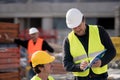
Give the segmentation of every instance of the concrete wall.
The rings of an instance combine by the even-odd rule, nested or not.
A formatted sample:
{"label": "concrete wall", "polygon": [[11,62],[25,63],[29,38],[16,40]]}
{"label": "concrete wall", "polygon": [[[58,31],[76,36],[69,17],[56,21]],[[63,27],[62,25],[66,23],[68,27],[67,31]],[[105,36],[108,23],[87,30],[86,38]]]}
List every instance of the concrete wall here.
{"label": "concrete wall", "polygon": [[[23,18],[42,18],[42,25],[43,29],[47,29],[45,28],[50,27],[52,28],[53,24],[51,24],[53,20],[52,19],[52,18],[57,17],[64,17],[65,19],[65,15],[67,11],[67,10],[74,7],[79,9],[83,12],[86,17],[111,17],[115,18],[115,29],[113,30],[107,30],[110,35],[111,36],[115,36],[119,35],[119,34],[118,30],[120,26],[119,26],[118,22],[119,24],[120,22],[117,21],[119,20],[116,16],[116,9],[120,4],[120,2],[80,2],[74,3],[76,2],[70,3],[51,3],[47,2],[35,3],[27,2],[29,3],[26,3],[22,4],[24,3],[4,4],[0,4],[0,18],[14,18],[15,22],[14,20],[15,23],[20,23],[21,25],[20,24],[20,29],[24,29],[24,23]],[[63,39],[67,34],[68,31],[69,33],[69,30],[59,30],[58,33],[59,43],[62,44]]]}
{"label": "concrete wall", "polygon": [[0,4],[0,17],[65,17],[65,14],[69,8],[75,7],[79,9],[88,17],[114,17],[115,15],[115,9],[118,5],[119,7],[120,2],[108,2],[90,3],[91,2],[87,3],[82,2],[80,3],[48,3],[43,2],[41,3],[30,3],[22,4],[18,3],[14,4]]}

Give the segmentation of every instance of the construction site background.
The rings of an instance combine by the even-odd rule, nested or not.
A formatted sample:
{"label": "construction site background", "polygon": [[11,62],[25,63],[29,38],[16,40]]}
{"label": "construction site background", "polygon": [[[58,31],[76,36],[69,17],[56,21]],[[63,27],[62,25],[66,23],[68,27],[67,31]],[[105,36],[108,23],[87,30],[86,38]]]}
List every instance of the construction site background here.
{"label": "construction site background", "polygon": [[[7,23],[0,23],[0,56],[0,80],[27,80],[28,74],[28,70],[29,72],[30,67],[27,62],[27,53],[26,49],[20,46],[19,47],[15,44],[7,41],[5,40],[4,35],[6,33],[13,38],[17,38],[16,37],[23,39],[28,39],[30,38],[28,34],[28,29],[22,30],[24,31],[19,32],[19,24]],[[54,55],[56,58],[55,62],[53,64],[53,70],[51,74],[54,76],[56,80],[73,80],[73,77],[72,73],[68,72],[66,72],[64,68],[63,69],[62,58],[63,55],[62,50],[62,45],[63,39],[65,35],[67,32],[65,34],[65,31],[60,33],[62,33],[62,35],[58,35],[58,31],[56,30],[45,30],[39,29],[40,33],[40,37],[41,37],[47,40],[51,46],[55,49]],[[120,37],[111,37],[112,40],[115,47],[117,51],[117,55],[113,61],[109,64],[109,79],[114,80],[116,80],[120,79],[119,76],[115,76],[115,75],[120,74],[119,70],[120,68]],[[113,72],[114,70],[115,72],[115,73]],[[62,41],[57,41],[60,40]],[[116,70],[118,71],[115,71]]]}

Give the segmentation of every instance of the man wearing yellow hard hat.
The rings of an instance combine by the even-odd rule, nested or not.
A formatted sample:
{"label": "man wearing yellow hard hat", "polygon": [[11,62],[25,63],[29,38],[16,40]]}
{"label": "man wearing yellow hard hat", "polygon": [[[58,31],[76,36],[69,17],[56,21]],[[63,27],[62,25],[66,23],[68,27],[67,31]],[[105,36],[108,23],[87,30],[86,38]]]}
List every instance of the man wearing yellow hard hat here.
{"label": "man wearing yellow hard hat", "polygon": [[49,75],[51,71],[51,62],[52,62],[56,59],[54,58],[56,57],[52,56],[45,51],[37,51],[34,53],[33,54],[31,58],[32,65],[33,67],[34,72],[35,70],[36,75],[32,77],[32,79],[30,80],[54,80],[54,78],[53,77]]}

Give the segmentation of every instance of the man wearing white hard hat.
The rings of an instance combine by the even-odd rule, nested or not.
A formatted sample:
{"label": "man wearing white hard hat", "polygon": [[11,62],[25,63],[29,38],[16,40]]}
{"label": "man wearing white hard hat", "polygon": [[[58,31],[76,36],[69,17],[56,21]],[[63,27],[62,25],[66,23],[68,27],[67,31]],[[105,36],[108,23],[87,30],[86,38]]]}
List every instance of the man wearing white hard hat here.
{"label": "man wearing white hard hat", "polygon": [[[116,55],[116,51],[107,32],[106,32],[104,28],[98,25],[89,25],[85,23],[85,19],[84,15],[81,11],[76,8],[72,8],[68,10],[66,14],[66,21],[67,27],[71,29],[72,30],[65,39],[63,45],[63,51],[64,55],[63,60],[64,66],[67,71],[72,72],[75,78],[73,79],[76,80],[107,80],[108,75],[107,70],[108,66],[107,65],[115,56]],[[103,52],[104,52],[104,54],[98,57],[97,58],[93,64],[89,66],[89,63],[93,60],[95,56]]]}
{"label": "man wearing white hard hat", "polygon": [[[40,34],[38,29],[34,27],[33,27],[29,29],[29,34],[31,39],[27,40],[15,39],[10,38],[6,33],[5,36],[6,40],[12,41],[13,42],[17,44],[22,46],[23,47],[27,49],[28,55],[28,61],[30,64],[31,66],[31,57],[34,52],[40,50],[48,51],[52,53],[54,52],[54,50],[48,43],[48,42],[43,39],[39,37],[39,33]],[[32,69],[32,67],[29,72],[29,80],[32,78],[35,74]]]}

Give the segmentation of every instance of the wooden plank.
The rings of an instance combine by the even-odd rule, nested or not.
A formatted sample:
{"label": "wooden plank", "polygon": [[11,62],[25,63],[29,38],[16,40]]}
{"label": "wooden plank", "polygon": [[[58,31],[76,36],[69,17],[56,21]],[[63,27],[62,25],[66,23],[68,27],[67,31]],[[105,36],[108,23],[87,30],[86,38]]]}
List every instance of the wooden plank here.
{"label": "wooden plank", "polygon": [[6,64],[19,63],[20,61],[20,59],[15,57],[13,58],[7,58],[1,59],[0,57],[0,64]]}
{"label": "wooden plank", "polygon": [[19,24],[9,23],[4,22],[0,22],[0,29],[7,29],[14,30],[15,28],[15,30],[19,28]]}
{"label": "wooden plank", "polygon": [[7,72],[3,73],[0,73],[0,80],[20,80],[20,73],[18,72]]}
{"label": "wooden plank", "polygon": [[19,52],[19,48],[17,47],[11,48],[13,47],[9,48],[0,48],[0,54],[1,52],[6,53],[10,53],[10,52],[14,53],[18,53]]}
{"label": "wooden plank", "polygon": [[19,68],[12,68],[8,69],[0,69],[0,73],[2,73],[5,72],[3,73],[8,72],[18,72],[19,70]]}
{"label": "wooden plank", "polygon": [[19,58],[20,56],[20,54],[18,53],[0,53],[0,58]]}
{"label": "wooden plank", "polygon": [[20,76],[18,74],[20,73],[16,72],[6,72],[4,73],[0,73],[0,78],[2,78],[6,77],[7,78],[16,77]]}
{"label": "wooden plank", "polygon": [[16,63],[12,64],[0,64],[0,69],[8,69],[19,68],[20,66],[20,64],[19,63]]}

